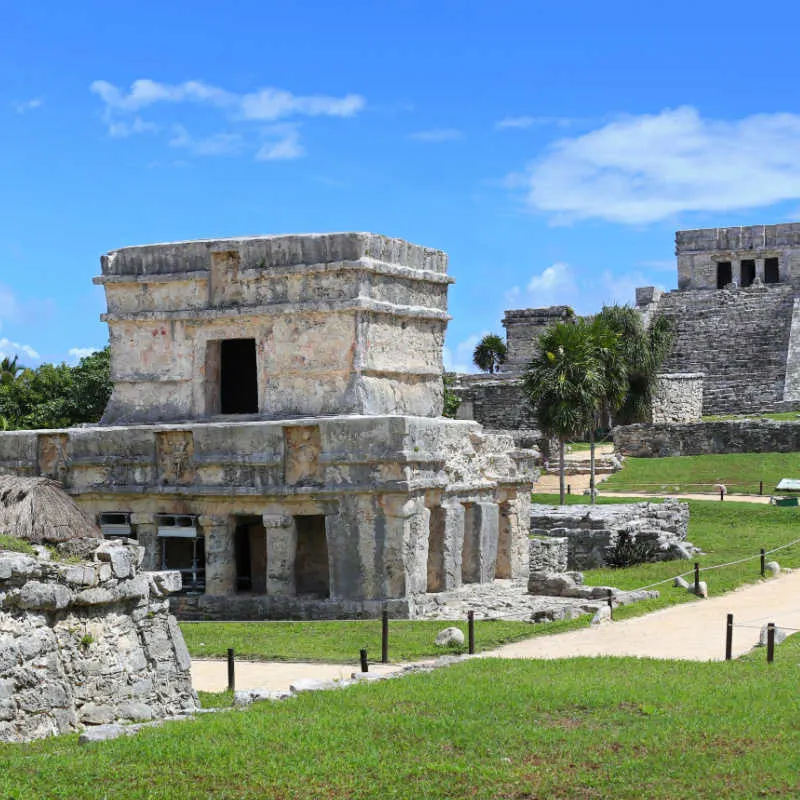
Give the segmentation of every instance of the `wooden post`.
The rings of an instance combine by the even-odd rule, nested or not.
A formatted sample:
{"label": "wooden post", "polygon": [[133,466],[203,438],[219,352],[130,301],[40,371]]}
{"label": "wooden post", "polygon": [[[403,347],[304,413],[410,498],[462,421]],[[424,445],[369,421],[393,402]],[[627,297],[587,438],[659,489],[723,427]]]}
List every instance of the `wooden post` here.
{"label": "wooden post", "polygon": [[475,653],[474,621],[474,611],[470,610],[468,613],[468,653],[471,655]]}
{"label": "wooden post", "polygon": [[609,619],[613,619],[613,589],[608,589],[607,601],[609,609]]}
{"label": "wooden post", "polygon": [[235,692],[235,654],[234,649],[230,648],[227,651],[227,664],[228,686],[228,691]]}
{"label": "wooden post", "polygon": [[363,648],[360,651],[360,658],[361,672],[364,673],[368,672],[367,650]]}
{"label": "wooden post", "polygon": [[763,480],[761,480],[759,486],[759,495],[763,495]]}
{"label": "wooden post", "polygon": [[571,484],[567,484],[567,494],[570,495],[571,495]]}
{"label": "wooden post", "polygon": [[767,628],[767,663],[773,663],[774,659],[775,633],[775,622],[769,622]]}
{"label": "wooden post", "polygon": [[388,651],[389,633],[388,610],[384,608],[382,614],[382,637],[381,660],[384,664],[389,662]]}
{"label": "wooden post", "polygon": [[761,547],[760,552],[760,573],[762,578],[764,578],[766,570],[765,561],[765,549]]}
{"label": "wooden post", "polygon": [[728,661],[732,660],[733,623],[733,613],[727,613],[726,631],[725,660]]}
{"label": "wooden post", "polygon": [[699,562],[695,562],[694,567],[694,591],[695,595],[699,596],[700,592],[700,567]]}
{"label": "wooden post", "polygon": [[719,491],[720,497],[720,501],[724,501],[724,497],[725,491],[724,487],[721,486]]}

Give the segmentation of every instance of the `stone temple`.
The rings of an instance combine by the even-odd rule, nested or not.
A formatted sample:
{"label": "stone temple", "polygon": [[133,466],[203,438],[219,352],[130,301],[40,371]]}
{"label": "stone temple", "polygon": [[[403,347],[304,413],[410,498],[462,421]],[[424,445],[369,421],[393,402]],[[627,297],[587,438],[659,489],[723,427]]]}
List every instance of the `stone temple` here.
{"label": "stone temple", "polygon": [[131,537],[145,547],[144,569],[180,569],[184,588],[172,607],[185,617],[232,618],[336,617],[378,614],[385,606],[394,616],[414,616],[417,596],[501,578],[527,578],[527,538],[531,482],[528,453],[514,450],[511,437],[484,433],[476,422],[443,419],[442,346],[447,320],[447,257],[444,253],[375,234],[346,233],[211,240],[123,248],[102,256],[99,282],[106,292],[114,390],[100,425],[61,430],[0,433],[0,472],[56,478],[109,537]]}

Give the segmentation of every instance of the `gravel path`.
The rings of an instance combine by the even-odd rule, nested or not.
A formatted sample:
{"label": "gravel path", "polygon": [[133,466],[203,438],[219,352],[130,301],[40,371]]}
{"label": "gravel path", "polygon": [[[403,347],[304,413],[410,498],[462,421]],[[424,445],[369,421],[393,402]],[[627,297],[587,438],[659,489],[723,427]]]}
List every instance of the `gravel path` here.
{"label": "gravel path", "polygon": [[[567,633],[537,637],[482,653],[479,657],[526,658],[563,658],[579,656],[631,656],[706,661],[724,659],[726,614],[734,613],[733,653],[737,656],[750,650],[758,640],[761,626],[771,621],[779,627],[800,629],[800,570],[707,600],[696,600],[636,618]],[[329,680],[347,678],[360,667],[355,661],[352,665],[313,663],[238,661],[236,667],[236,689],[259,688],[287,690],[294,681],[310,678]],[[221,691],[227,687],[226,661],[221,660],[195,660],[191,663],[194,689],[206,691]],[[370,672],[383,673],[400,671],[405,664],[370,664]]]}

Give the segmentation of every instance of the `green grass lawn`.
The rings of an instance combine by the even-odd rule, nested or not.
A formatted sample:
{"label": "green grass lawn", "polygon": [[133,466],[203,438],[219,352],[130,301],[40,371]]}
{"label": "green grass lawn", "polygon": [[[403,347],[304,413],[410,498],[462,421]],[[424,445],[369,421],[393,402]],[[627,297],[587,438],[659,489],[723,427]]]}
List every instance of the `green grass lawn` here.
{"label": "green grass lawn", "polygon": [[659,458],[626,458],[622,470],[608,477],[598,486],[601,492],[643,491],[659,494],[683,492],[713,492],[713,484],[723,483],[730,493],[758,494],[759,482],[763,480],[764,494],[770,495],[780,479],[786,477],[800,478],[800,453],[737,453],[738,454],[690,456]]}
{"label": "green grass lawn", "polygon": [[18,800],[59,799],[251,798],[313,800],[321,798],[377,799],[514,798],[672,800],[677,797],[743,799],[798,796],[800,789],[796,659],[780,658],[772,665],[746,661],[699,663],[628,659],[575,659],[543,662],[474,660],[435,672],[338,691],[302,695],[286,702],[260,704],[242,712],[226,712],[144,731],[134,737],[79,748],[76,735],[24,745],[0,745],[0,797]]}
{"label": "green grass lawn", "polygon": [[[367,648],[370,660],[379,660],[381,652],[381,620],[365,620],[361,621],[325,621],[303,622],[274,621],[260,622],[211,622],[181,623],[181,629],[192,657],[225,657],[228,648],[234,648],[237,658],[267,660],[324,661],[335,663],[358,663],[360,648]],[[412,660],[466,650],[437,648],[433,643],[438,632],[452,625],[459,627],[467,638],[467,620],[451,622],[390,620],[389,656],[392,661]],[[530,623],[511,621],[483,621],[476,624],[475,643],[477,652],[529,637],[534,631]]]}
{"label": "green grass lawn", "polygon": [[[192,657],[225,657],[228,648],[234,648],[238,658],[264,660],[325,661],[357,664],[360,649],[366,647],[371,661],[380,658],[380,620],[346,622],[212,622],[180,623]],[[744,584],[760,581],[759,549],[769,550],[800,537],[800,508],[785,508],[732,502],[691,501],[689,539],[705,552],[696,558],[702,568],[751,556],[757,557],[747,563],[702,574],[713,597]],[[669,561],[635,566],[625,569],[599,569],[584,571],[587,585],[610,585],[629,590],[667,579],[693,569],[693,561]],[[451,623],[439,621],[392,621],[390,625],[390,661],[418,659],[443,654],[433,643],[436,633]],[[587,626],[591,618],[587,616],[577,620],[533,625],[529,623],[508,621],[475,621],[477,652],[536,635],[544,635]],[[668,583],[658,587],[661,597],[614,610],[617,619],[635,616],[682,602],[698,602],[691,594]],[[773,556],[783,566],[800,568],[800,545],[794,545]],[[557,495],[534,495],[535,502],[554,503]],[[585,497],[569,497],[571,503],[585,503]],[[466,620],[459,620],[454,623],[466,633]],[[603,504],[613,501],[601,498]]]}

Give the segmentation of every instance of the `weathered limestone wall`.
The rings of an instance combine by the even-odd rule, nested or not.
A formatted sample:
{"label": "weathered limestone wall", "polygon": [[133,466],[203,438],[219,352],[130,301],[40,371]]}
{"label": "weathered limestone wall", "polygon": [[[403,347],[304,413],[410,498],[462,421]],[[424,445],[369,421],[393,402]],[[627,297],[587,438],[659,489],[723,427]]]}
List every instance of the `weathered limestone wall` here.
{"label": "weathered limestone wall", "polygon": [[664,373],[701,373],[705,375],[703,390],[703,414],[762,411],[783,402],[787,375],[787,363],[795,302],[795,289],[786,283],[764,287],[752,287],[747,289],[674,291],[661,295],[655,308],[646,305],[645,310],[666,317],[672,322],[675,335],[673,347],[662,368]]}
{"label": "weathered limestone wall", "polygon": [[717,289],[717,263],[721,261],[732,262],[732,278],[740,283],[740,265],[742,260],[755,260],[756,279],[765,280],[764,262],[765,258],[777,258],[779,263],[779,278],[781,283],[797,283],[800,278],[800,223],[785,223],[774,225],[743,226],[682,231],[676,232],[676,253],[678,261],[678,289]]}
{"label": "weathered limestone wall", "polygon": [[457,413],[457,418],[474,420],[490,430],[537,430],[536,420],[523,394],[521,379],[513,374],[501,374],[495,375],[459,375],[452,391],[462,401]]}
{"label": "weathered limestone wall", "polygon": [[74,731],[86,725],[153,720],[196,709],[198,702],[191,683],[189,655],[176,621],[169,613],[166,595],[180,587],[180,576],[173,572],[139,572],[143,549],[131,543],[91,540],[89,560],[79,563],[51,560],[42,547],[39,558],[0,550],[0,742],[21,742]]}
{"label": "weathered limestone wall", "polygon": [[647,502],[631,504],[582,506],[551,506],[536,504],[531,505],[531,534],[535,537],[547,536],[568,539],[568,570],[579,570],[600,567],[608,563],[609,552],[615,547],[622,532],[638,543],[644,543],[652,548],[652,561],[689,557],[682,546],[687,536],[689,516],[688,504],[673,500],[667,500],[662,503]]}
{"label": "weathered limestone wall", "polygon": [[789,421],[775,421],[763,419],[744,419],[680,424],[639,424],[616,427],[613,432],[615,449],[623,455],[637,457],[659,457],[750,452],[791,452],[800,451],[800,423]]}
{"label": "weathered limestone wall", "polygon": [[[384,601],[394,615],[409,615],[408,598],[415,593],[456,588],[461,583],[527,575],[527,517],[533,470],[530,453],[516,450],[510,436],[486,434],[473,422],[394,416],[354,416],[275,421],[81,428],[59,431],[18,431],[0,435],[0,471],[57,477],[90,517],[110,513],[127,514],[146,551],[146,566],[159,567],[158,515],[189,515],[205,552],[204,581],[196,595],[177,598],[173,606],[185,615],[228,618],[347,617],[378,614]],[[328,565],[328,597],[302,593],[297,585],[299,528],[303,517],[323,518]],[[266,574],[261,592],[238,591],[234,535],[238,518],[260,519],[266,532]]]}
{"label": "weathered limestone wall", "polygon": [[658,375],[652,401],[651,416],[651,423],[679,423],[700,421],[702,417],[703,403],[703,390],[704,374],[679,373]]}
{"label": "weathered limestone wall", "polygon": [[372,234],[347,233],[224,239],[122,248],[101,258],[103,275],[95,280],[106,290],[114,391],[103,421],[107,424],[210,419],[220,414],[221,342],[251,338],[256,346],[257,417],[272,419],[349,413],[372,415],[395,413],[438,417],[442,406],[442,349],[447,319],[447,256],[443,252]]}
{"label": "weathered limestone wall", "polygon": [[530,541],[529,559],[531,572],[562,573],[568,571],[569,553],[569,539],[565,537],[533,537]]}
{"label": "weathered limestone wall", "polygon": [[507,357],[506,362],[502,367],[503,371],[521,372],[537,353],[539,336],[550,326],[571,317],[573,313],[569,306],[552,306],[548,307],[511,310],[506,310],[502,322],[506,330]]}

